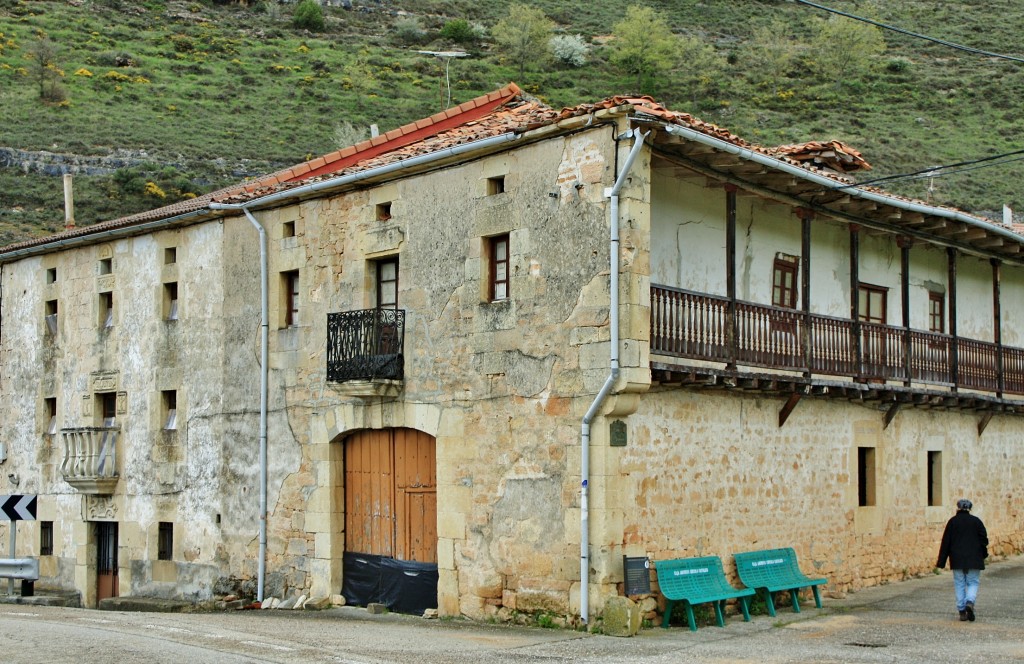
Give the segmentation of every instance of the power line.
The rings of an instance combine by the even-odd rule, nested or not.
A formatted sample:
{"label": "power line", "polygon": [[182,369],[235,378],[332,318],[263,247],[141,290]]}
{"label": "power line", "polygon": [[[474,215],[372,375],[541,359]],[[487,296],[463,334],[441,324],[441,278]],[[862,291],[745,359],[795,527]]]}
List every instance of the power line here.
{"label": "power line", "polygon": [[838,189],[860,187],[885,182],[923,177],[931,177],[973,170],[977,168],[966,168],[973,166],[980,168],[996,166],[1024,159],[1022,156],[1017,159],[1006,159],[1019,155],[1024,155],[1024,149],[982,158],[931,167],[918,171],[883,177],[838,187]]}
{"label": "power line", "polygon": [[967,52],[990,57],[1024,63],[1024,57],[1013,56],[991,52],[966,46],[945,40],[918,33],[863,17],[852,14],[804,0],[794,0],[799,4],[805,5],[848,18],[870,24],[881,28]]}

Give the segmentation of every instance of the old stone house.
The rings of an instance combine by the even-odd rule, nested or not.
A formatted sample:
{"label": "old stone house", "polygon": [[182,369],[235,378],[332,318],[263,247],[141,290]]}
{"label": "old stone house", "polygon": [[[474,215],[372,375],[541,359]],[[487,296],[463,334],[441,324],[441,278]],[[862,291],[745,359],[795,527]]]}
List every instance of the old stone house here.
{"label": "old stone house", "polygon": [[135,216],[81,227],[1,249],[0,440],[8,451],[0,492],[38,494],[39,520],[19,525],[19,554],[40,556],[45,584],[81,591],[86,607],[113,594],[201,599],[239,589],[264,595],[339,593],[361,602],[377,593],[400,611],[436,603],[441,614],[503,619],[518,611],[548,611],[589,620],[623,589],[623,556],[661,558],[715,554],[793,545],[805,566],[841,592],[931,570],[943,523],[957,498],[967,494],[987,523],[996,556],[1024,549],[1019,515],[1024,449],[1019,443],[1024,375],[1024,310],[1006,304],[1024,300],[1024,238],[1008,226],[853,184],[851,174],[869,167],[862,155],[837,141],[767,149],[645,97],[612,99],[557,112],[509,86],[414,124],[247,184]]}

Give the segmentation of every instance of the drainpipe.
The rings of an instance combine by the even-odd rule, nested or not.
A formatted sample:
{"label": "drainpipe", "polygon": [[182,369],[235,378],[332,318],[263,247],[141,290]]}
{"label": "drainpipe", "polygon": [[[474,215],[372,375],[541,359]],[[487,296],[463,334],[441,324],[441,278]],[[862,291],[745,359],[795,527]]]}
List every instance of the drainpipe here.
{"label": "drainpipe", "polygon": [[634,144],[613,186],[605,190],[604,196],[610,199],[610,333],[610,373],[584,417],[581,426],[581,524],[580,528],[581,564],[580,612],[582,623],[587,624],[589,619],[589,449],[591,424],[617,380],[620,372],[619,359],[619,256],[620,252],[619,223],[619,192],[624,184],[628,173],[649,132],[642,135],[639,129],[633,129],[631,133],[634,139]]}
{"label": "drainpipe", "polygon": [[268,396],[268,314],[269,308],[268,285],[268,260],[267,239],[265,230],[245,206],[211,203],[209,208],[221,210],[241,210],[256,229],[259,235],[261,279],[261,353],[260,398],[259,449],[260,484],[258,579],[257,600],[262,602],[264,598],[266,566],[267,532],[267,457],[267,418]]}

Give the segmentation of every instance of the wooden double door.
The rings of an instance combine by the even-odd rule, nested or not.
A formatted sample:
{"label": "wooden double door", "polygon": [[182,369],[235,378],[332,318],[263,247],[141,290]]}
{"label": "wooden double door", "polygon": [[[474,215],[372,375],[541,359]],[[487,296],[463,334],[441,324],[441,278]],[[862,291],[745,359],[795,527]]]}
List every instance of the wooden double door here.
{"label": "wooden double door", "polygon": [[437,563],[436,445],[433,436],[411,429],[397,428],[357,432],[345,440],[344,454],[346,551],[416,562]]}

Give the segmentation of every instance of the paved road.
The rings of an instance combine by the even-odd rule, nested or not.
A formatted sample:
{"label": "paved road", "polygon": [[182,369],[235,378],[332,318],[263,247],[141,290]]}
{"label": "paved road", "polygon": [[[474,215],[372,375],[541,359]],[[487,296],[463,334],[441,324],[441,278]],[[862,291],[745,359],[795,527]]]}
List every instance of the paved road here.
{"label": "paved road", "polygon": [[277,663],[316,662],[350,664],[386,664],[412,662],[420,664],[503,663],[518,664],[574,662],[591,664],[768,662],[773,663],[984,663],[1024,662],[1024,625],[1020,608],[1024,599],[1024,556],[994,564],[983,573],[977,623],[958,622],[953,605],[952,580],[949,573],[864,590],[839,600],[826,598],[824,609],[805,608],[800,615],[783,608],[777,617],[755,616],[750,624],[731,616],[725,628],[703,627],[694,634],[684,627],[646,629],[638,637],[624,639],[565,631],[477,624],[459,620],[431,620],[395,615],[372,616],[355,607],[314,613],[301,611],[251,611],[204,614],[125,613],[0,603],[0,661],[11,664],[52,663],[100,664],[141,661],[154,664],[272,662]]}

